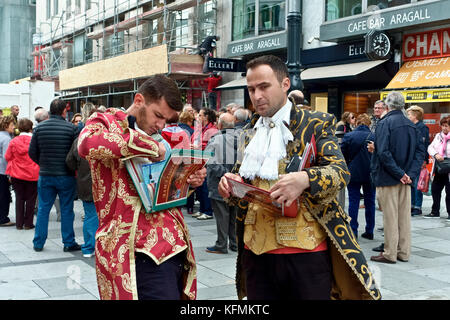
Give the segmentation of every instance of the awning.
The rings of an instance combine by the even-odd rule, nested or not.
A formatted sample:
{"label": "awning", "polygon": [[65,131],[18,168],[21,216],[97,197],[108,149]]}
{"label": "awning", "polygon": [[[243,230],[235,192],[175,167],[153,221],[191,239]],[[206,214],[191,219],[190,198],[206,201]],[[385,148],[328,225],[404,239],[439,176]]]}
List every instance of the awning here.
{"label": "awning", "polygon": [[405,62],[398,72],[390,82],[385,89],[390,91],[384,91],[380,94],[383,100],[391,90],[396,90],[404,95],[406,103],[437,102],[446,102],[450,101],[450,58],[440,58],[416,60]]}
{"label": "awning", "polygon": [[301,72],[301,79],[304,81],[318,79],[334,78],[343,77],[349,77],[356,76],[377,66],[383,63],[388,60],[377,60],[375,61],[369,61],[353,63],[320,67],[310,68],[305,70]]}
{"label": "awning", "polygon": [[440,58],[417,60],[405,62],[398,72],[385,89],[390,89],[419,88],[424,87],[429,88],[431,87],[450,86],[450,57],[445,58]]}
{"label": "awning", "polygon": [[217,87],[213,90],[229,90],[238,89],[247,88],[247,85],[246,78],[240,78],[242,79],[233,80]]}
{"label": "awning", "polygon": [[[305,70],[301,72],[301,77],[302,81],[315,80],[320,80],[330,78],[351,77],[356,76],[376,67],[387,61],[388,60],[379,60],[375,61],[369,61],[354,63],[337,65],[320,67],[310,68]],[[222,85],[214,89],[216,90],[226,90],[246,88],[247,87],[246,78],[241,78],[243,79],[234,80]]]}

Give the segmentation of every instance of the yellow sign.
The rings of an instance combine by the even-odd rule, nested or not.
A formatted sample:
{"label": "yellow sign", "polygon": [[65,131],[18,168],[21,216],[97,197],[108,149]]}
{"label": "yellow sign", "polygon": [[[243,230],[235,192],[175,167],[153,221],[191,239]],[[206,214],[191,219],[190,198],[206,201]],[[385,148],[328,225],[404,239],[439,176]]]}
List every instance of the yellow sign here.
{"label": "yellow sign", "polygon": [[[398,91],[404,96],[406,104],[407,103],[433,102],[446,102],[450,101],[450,88],[446,89],[436,89],[414,90],[408,90]],[[385,91],[380,93],[380,98],[385,100],[386,96],[392,91]]]}
{"label": "yellow sign", "polygon": [[450,86],[450,57],[443,58],[439,58],[409,61],[405,62],[398,72],[391,81],[386,88],[387,89],[409,88],[422,87],[427,87]]}

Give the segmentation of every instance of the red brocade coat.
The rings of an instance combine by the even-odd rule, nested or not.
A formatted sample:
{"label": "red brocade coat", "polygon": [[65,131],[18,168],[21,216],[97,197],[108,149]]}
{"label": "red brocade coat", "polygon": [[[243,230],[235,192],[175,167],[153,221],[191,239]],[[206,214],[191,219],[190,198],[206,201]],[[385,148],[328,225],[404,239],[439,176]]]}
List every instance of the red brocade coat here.
{"label": "red brocade coat", "polygon": [[129,127],[126,113],[117,109],[109,109],[104,113],[96,113],[90,117],[80,134],[78,146],[79,155],[89,161],[93,180],[93,196],[99,219],[99,227],[96,234],[96,276],[101,299],[138,299],[136,280],[135,261],[135,251],[147,254],[158,265],[180,252],[185,255],[182,299],[195,299],[197,294],[196,267],[189,233],[180,209],[174,208],[153,213],[146,213],[136,190],[123,163],[124,159],[136,156],[152,158],[158,156],[158,143],[151,138]]}

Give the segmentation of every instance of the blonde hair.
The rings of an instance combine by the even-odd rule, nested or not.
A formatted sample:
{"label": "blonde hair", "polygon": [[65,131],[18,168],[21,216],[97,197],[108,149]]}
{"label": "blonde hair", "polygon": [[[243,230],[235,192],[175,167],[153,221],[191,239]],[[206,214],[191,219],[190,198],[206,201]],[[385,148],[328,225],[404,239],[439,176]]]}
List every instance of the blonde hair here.
{"label": "blonde hair", "polygon": [[356,124],[357,126],[361,125],[365,125],[368,126],[372,123],[371,122],[369,115],[365,113],[361,114],[356,118]]}
{"label": "blonde hair", "polygon": [[86,123],[87,120],[90,116],[96,109],[95,105],[89,102],[87,103],[85,103],[81,110],[82,120],[83,123]]}
{"label": "blonde hair", "polygon": [[423,108],[420,107],[416,105],[412,105],[414,106],[409,107],[406,111],[414,114],[417,120],[422,121],[423,119],[424,112]]}

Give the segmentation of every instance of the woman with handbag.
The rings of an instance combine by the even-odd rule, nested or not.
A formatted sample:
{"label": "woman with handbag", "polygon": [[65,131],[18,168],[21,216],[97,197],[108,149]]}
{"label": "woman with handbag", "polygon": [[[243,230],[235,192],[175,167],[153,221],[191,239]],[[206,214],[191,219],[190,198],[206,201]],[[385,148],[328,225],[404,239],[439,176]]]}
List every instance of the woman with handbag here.
{"label": "woman with handbag", "polygon": [[357,128],[344,136],[341,145],[341,149],[351,174],[351,179],[347,187],[349,198],[349,203],[348,212],[351,219],[350,225],[356,238],[358,235],[358,213],[360,201],[360,189],[363,188],[365,211],[365,219],[366,221],[365,232],[360,236],[367,239],[373,240],[373,232],[375,224],[375,189],[372,184],[370,176],[370,163],[372,155],[367,148],[368,141],[374,141],[374,135],[369,128],[371,121],[367,114],[362,114],[357,117],[356,122]]}
{"label": "woman with handbag", "polygon": [[[420,136],[420,142],[424,144],[425,151],[428,149],[429,143],[429,129],[423,122],[423,117],[424,113],[423,108],[415,105],[410,107],[406,110],[408,117],[415,125]],[[418,184],[419,176],[417,176],[413,181],[411,188],[411,216],[423,215],[422,214],[423,193],[417,188]],[[428,162],[429,155],[426,152],[423,163],[422,168],[424,168]]]}
{"label": "woman with handbag", "polygon": [[445,117],[440,120],[440,124],[442,131],[436,135],[432,143],[429,145],[428,150],[429,155],[433,157],[434,162],[434,177],[432,181],[431,190],[433,202],[431,212],[430,214],[424,215],[424,218],[440,218],[440,206],[442,190],[445,186],[446,195],[445,199],[448,216],[447,220],[450,220],[450,182],[448,173],[442,173],[440,169],[438,173],[437,167],[444,162],[444,158],[450,158],[450,145],[448,145],[450,141],[450,117]]}

